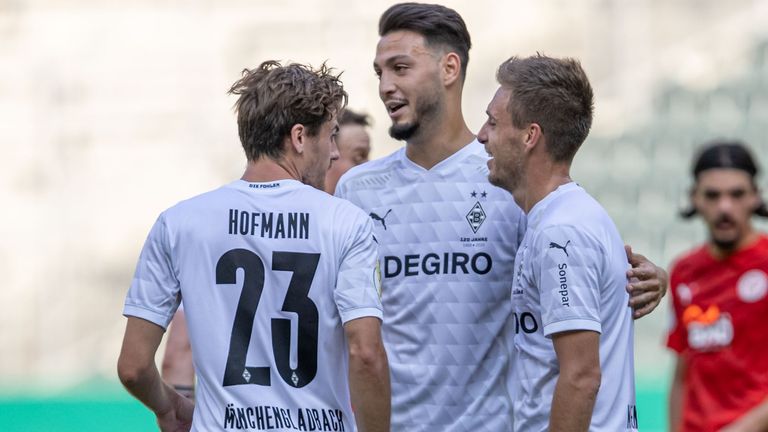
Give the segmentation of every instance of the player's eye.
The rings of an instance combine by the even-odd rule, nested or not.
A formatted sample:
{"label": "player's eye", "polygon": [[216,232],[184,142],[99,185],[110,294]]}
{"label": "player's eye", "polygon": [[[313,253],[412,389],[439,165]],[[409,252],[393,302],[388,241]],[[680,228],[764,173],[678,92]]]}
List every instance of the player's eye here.
{"label": "player's eye", "polygon": [[719,191],[711,190],[705,190],[703,194],[705,199],[711,201],[717,200],[720,196],[720,192]]}
{"label": "player's eye", "polygon": [[732,190],[730,193],[731,198],[735,199],[739,199],[743,198],[746,194],[746,190],[742,189],[735,189],[737,190]]}

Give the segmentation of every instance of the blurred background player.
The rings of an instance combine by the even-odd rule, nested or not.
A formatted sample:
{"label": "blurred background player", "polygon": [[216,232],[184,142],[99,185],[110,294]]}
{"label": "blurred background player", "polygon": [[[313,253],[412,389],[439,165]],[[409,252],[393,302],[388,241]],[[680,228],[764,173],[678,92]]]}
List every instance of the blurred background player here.
{"label": "blurred background player", "polygon": [[335,190],[339,178],[351,168],[368,161],[371,149],[370,136],[367,129],[370,125],[370,120],[368,115],[356,112],[346,107],[338,117],[339,131],[336,142],[339,150],[339,159],[333,162],[326,176],[325,189],[328,193],[333,194]]}
{"label": "blurred background player", "polygon": [[755,179],[758,173],[758,167],[748,149],[740,142],[719,141],[709,144],[698,155],[693,165],[694,185],[690,194],[692,207],[681,214],[685,217],[701,216],[709,231],[709,241],[680,257],[673,265],[670,276],[674,322],[666,344],[677,354],[676,365],[669,396],[670,432],[721,432],[768,431],[768,345],[765,341],[765,320],[768,315],[768,235],[753,229],[752,216],[768,217],[768,210],[760,197]]}
{"label": "blurred background player", "polygon": [[[385,157],[351,169],[339,182],[335,193],[360,207],[374,220],[375,235],[380,245],[383,279],[382,300],[385,312],[382,331],[390,362],[392,382],[392,424],[395,431],[506,431],[512,429],[512,407],[506,384],[509,365],[508,330],[514,326],[510,299],[510,279],[514,271],[514,258],[525,227],[524,215],[507,191],[488,184],[487,153],[466,124],[462,110],[462,98],[471,42],[464,20],[456,11],[436,4],[399,3],[384,11],[379,22],[379,38],[373,67],[379,78],[379,95],[392,121],[389,133],[395,139],[405,141],[405,147]],[[637,317],[649,312],[659,303],[665,289],[665,272],[643,258],[634,256],[632,275],[644,280],[631,284]]]}
{"label": "blurred background player", "polygon": [[[353,206],[321,191],[328,167],[338,156],[334,140],[339,129],[336,117],[348,98],[337,76],[324,66],[315,70],[299,64],[282,65],[268,60],[253,70],[246,70],[229,92],[240,96],[236,104],[239,134],[248,162],[242,178],[220,188],[182,202],[160,214],[147,239],[123,308],[128,320],[118,365],[119,378],[131,393],[154,412],[162,431],[236,429],[356,430],[354,422],[364,431],[388,431],[390,407],[389,374],[380,334],[381,306],[376,274],[378,253],[369,217]],[[193,419],[193,404],[162,381],[153,360],[164,331],[183,297],[198,383]]]}
{"label": "blurred background player", "polygon": [[578,60],[536,56],[524,58],[511,57],[498,68],[497,79],[500,85],[487,110],[488,118],[477,136],[489,153],[489,182],[510,192],[527,217],[527,229],[515,259],[517,263],[511,294],[515,326],[510,377],[515,430],[536,432],[637,431],[633,355],[633,319],[626,288],[627,257],[623,242],[611,218],[599,203],[571,179],[570,169],[574,157],[589,133],[593,116],[593,90]]}
{"label": "blurred background player", "polygon": [[[370,143],[370,137],[367,129],[370,125],[369,116],[346,108],[338,116],[339,131],[336,140],[339,154],[339,158],[333,162],[325,177],[325,189],[329,194],[333,194],[339,178],[349,169],[368,161],[371,148]],[[169,327],[161,371],[163,379],[181,394],[190,398],[194,398],[194,386],[195,380],[192,353],[186,326],[186,321],[182,305],[177,311]]]}

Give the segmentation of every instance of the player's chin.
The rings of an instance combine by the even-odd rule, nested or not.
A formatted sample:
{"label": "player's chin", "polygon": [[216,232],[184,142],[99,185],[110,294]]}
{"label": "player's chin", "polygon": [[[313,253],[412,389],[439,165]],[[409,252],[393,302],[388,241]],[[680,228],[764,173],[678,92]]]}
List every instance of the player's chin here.
{"label": "player's chin", "polygon": [[741,236],[740,232],[735,232],[732,230],[715,230],[712,234],[712,239],[715,244],[722,249],[730,250],[737,244]]}
{"label": "player's chin", "polygon": [[489,173],[488,178],[489,183],[495,186],[500,187],[502,186],[502,182],[500,177],[491,169]]}

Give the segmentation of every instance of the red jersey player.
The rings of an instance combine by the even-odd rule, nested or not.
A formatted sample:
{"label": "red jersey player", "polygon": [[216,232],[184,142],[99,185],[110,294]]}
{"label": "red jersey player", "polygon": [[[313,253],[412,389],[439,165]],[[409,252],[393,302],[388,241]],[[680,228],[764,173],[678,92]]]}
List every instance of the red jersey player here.
{"label": "red jersey player", "polygon": [[683,216],[701,215],[709,230],[709,241],[678,259],[671,271],[671,281],[674,322],[666,343],[678,356],[670,394],[669,406],[671,431],[699,432],[718,431],[768,431],[768,345],[765,341],[765,318],[768,314],[768,235],[755,230],[750,222],[753,214],[768,218],[768,210],[760,198],[755,179],[758,169],[748,150],[741,143],[719,142],[706,147],[700,154],[693,167],[695,183],[691,193],[692,206]]}

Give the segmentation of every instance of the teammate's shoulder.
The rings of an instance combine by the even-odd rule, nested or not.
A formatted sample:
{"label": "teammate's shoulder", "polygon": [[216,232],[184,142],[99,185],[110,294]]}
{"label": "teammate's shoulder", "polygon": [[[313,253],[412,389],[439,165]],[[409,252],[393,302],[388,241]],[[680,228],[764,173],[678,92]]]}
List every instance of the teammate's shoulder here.
{"label": "teammate's shoulder", "polygon": [[571,183],[561,186],[556,190],[551,198],[551,202],[546,205],[542,218],[552,224],[562,223],[575,225],[590,224],[595,223],[596,219],[601,219],[608,216],[606,211],[601,204],[584,189],[579,185],[575,183]]}
{"label": "teammate's shoulder", "polygon": [[337,187],[337,191],[346,187],[360,188],[361,187],[368,187],[385,184],[389,179],[394,171],[400,167],[405,149],[401,148],[386,156],[370,161],[364,163],[351,168],[340,178]]}
{"label": "teammate's shoulder", "polygon": [[484,163],[490,158],[485,148],[485,146],[476,139],[466,145],[465,149],[469,161],[476,162],[480,162]]}
{"label": "teammate's shoulder", "polygon": [[387,156],[366,162],[351,168],[340,178],[346,181],[365,176],[374,175],[391,169],[398,166],[401,162],[405,148],[401,148],[396,150]]}
{"label": "teammate's shoulder", "polygon": [[209,206],[212,202],[217,200],[223,194],[227,193],[227,185],[223,185],[216,188],[193,196],[182,200],[170,207],[166,209],[163,213],[168,215],[172,215],[192,211],[199,208],[203,208]]}

